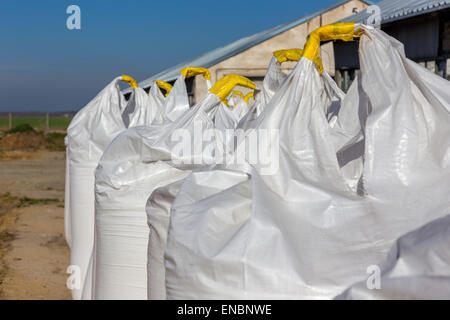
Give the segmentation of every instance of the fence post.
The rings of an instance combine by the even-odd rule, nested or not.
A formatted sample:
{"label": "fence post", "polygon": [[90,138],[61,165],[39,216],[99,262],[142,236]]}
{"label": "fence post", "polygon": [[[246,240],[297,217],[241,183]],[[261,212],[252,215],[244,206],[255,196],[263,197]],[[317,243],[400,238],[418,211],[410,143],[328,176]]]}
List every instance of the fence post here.
{"label": "fence post", "polygon": [[12,114],[13,113],[9,112],[9,130],[13,129],[12,128]]}
{"label": "fence post", "polygon": [[47,111],[46,116],[46,131],[49,131],[50,127],[49,129],[49,114]]}

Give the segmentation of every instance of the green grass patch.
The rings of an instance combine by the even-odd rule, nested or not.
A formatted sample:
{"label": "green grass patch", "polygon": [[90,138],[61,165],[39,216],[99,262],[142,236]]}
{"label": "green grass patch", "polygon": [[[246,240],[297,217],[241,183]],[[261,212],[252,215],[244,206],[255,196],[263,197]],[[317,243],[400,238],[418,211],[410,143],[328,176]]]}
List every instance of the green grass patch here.
{"label": "green grass patch", "polygon": [[72,117],[50,117],[49,122],[50,129],[66,130],[70,123],[72,119]]}
{"label": "green grass patch", "polygon": [[49,198],[36,199],[27,197],[22,197],[24,198],[19,198],[19,203],[17,207],[19,208],[23,208],[28,207],[34,205],[42,204],[57,203],[59,202],[59,199]]}
{"label": "green grass patch", "polygon": [[66,134],[62,133],[49,133],[46,135],[46,139],[48,143],[47,149],[53,151],[65,151],[66,149],[64,141]]}
{"label": "green grass patch", "polygon": [[26,124],[28,124],[34,128],[39,129],[45,128],[46,123],[45,118],[46,117],[13,117],[12,125],[14,129],[14,127]]}
{"label": "green grass patch", "polygon": [[9,119],[5,117],[0,117],[0,128],[5,129],[9,129]]}
{"label": "green grass patch", "polygon": [[[46,129],[46,117],[14,117],[13,115],[13,119],[12,123],[13,127],[23,124],[27,124],[31,125],[34,129]],[[50,129],[57,130],[66,130],[72,119],[72,117],[51,117],[50,115],[49,121],[49,125]],[[7,129],[9,128],[9,117],[0,117],[0,128]]]}
{"label": "green grass patch", "polygon": [[1,194],[0,195],[0,200],[4,203],[16,203],[15,207],[19,208],[23,208],[28,207],[34,205],[42,204],[59,203],[59,199],[51,198],[42,198],[38,199],[26,197],[20,197],[12,196],[8,191],[7,193]]}
{"label": "green grass patch", "polygon": [[26,123],[22,123],[24,124],[20,124],[14,127],[10,130],[9,129],[9,133],[26,132],[32,132],[34,131],[33,127],[30,124]]}

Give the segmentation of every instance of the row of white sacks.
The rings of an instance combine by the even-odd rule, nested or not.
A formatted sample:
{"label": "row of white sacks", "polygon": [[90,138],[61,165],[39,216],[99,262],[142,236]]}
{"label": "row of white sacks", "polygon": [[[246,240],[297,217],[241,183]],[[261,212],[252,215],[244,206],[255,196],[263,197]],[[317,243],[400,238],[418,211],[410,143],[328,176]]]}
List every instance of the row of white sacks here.
{"label": "row of white sacks", "polygon": [[[67,241],[71,249],[71,265],[79,268],[81,277],[80,286],[72,290],[74,299],[90,299],[92,295],[92,280],[94,276],[94,262],[96,250],[94,252],[95,211],[102,212],[101,199],[95,202],[95,171],[101,158],[108,154],[105,150],[117,136],[131,128],[152,124],[160,133],[162,128],[171,127],[173,123],[189,110],[189,101],[184,78],[199,75],[205,76],[207,88],[211,89],[210,76],[208,69],[192,67],[181,70],[181,74],[174,84],[173,89],[170,84],[158,80],[151,88],[148,95],[137,84],[133,79],[128,76],[117,77],[75,116],[69,127],[66,140],[67,148],[65,231]],[[215,126],[232,128],[236,126],[240,116],[246,113],[247,104],[241,96],[232,93],[228,99],[233,106],[232,111],[219,100],[221,109],[219,113],[214,116]],[[137,197],[141,199],[137,205],[118,197],[116,207],[110,206],[119,210],[133,208],[144,213],[145,219],[145,204],[149,194],[135,194],[133,188],[138,186],[134,184],[129,191],[133,200]],[[134,90],[127,102],[118,85],[118,81],[127,81]],[[247,79],[236,76],[228,76],[218,84],[217,90],[237,79],[244,86]],[[145,253],[148,240],[148,229],[145,223],[138,226],[145,226],[146,235],[140,238],[145,240]],[[117,159],[120,166],[120,158],[131,156],[136,158],[136,154],[131,155],[122,153]],[[168,94],[164,97],[159,87],[165,89]],[[103,195],[97,192],[97,199]],[[140,259],[145,258],[141,255],[136,256]],[[103,272],[98,272],[99,279]],[[102,227],[100,222],[96,228]],[[135,277],[130,273],[131,279]]]}
{"label": "row of white sacks", "polygon": [[[71,264],[80,266],[82,287],[73,290],[74,299],[269,299],[450,298],[450,152],[450,83],[406,58],[401,43],[373,27],[348,23],[324,26],[311,33],[304,50],[279,51],[274,54],[260,91],[249,105],[238,95],[230,97],[235,86],[256,89],[249,79],[232,75],[219,80],[197,104],[190,108],[183,77],[201,74],[209,80],[208,70],[200,68],[185,69],[166,98],[154,84],[148,95],[127,77],[134,89],[129,100],[125,101],[117,86],[118,78],[76,115],[69,128],[67,141],[66,234],[71,250]],[[188,156],[175,152],[177,143],[172,134],[180,128],[194,136],[199,123],[203,129],[216,128],[209,141],[230,154],[242,153],[247,161],[252,155],[219,132],[241,129],[247,137],[260,130],[278,130],[279,140],[265,140],[266,149],[278,150],[277,169],[267,175],[265,165],[248,161],[242,164],[215,163],[215,157],[195,148]],[[339,40],[350,41],[360,36],[359,52],[361,71],[345,95],[321,67],[319,52],[320,41]],[[374,267],[380,269],[380,288],[371,291],[366,281]],[[281,70],[281,62],[299,60],[287,77]]]}

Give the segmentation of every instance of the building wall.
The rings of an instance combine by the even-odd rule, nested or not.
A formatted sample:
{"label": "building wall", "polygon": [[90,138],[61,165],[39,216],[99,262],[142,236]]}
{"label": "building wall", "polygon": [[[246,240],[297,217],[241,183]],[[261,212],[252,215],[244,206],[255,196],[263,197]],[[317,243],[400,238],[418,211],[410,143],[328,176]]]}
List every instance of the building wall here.
{"label": "building wall", "polygon": [[[246,50],[215,65],[210,68],[213,83],[225,75],[232,74],[237,74],[255,79],[257,84],[260,84],[265,74],[272,55],[273,51],[284,49],[299,48],[303,48],[305,44],[308,34],[322,25],[333,23],[353,14],[353,9],[356,8],[359,12],[368,6],[368,5],[358,0],[353,0],[346,3],[310,20]],[[330,42],[321,46],[321,55],[325,69],[330,75],[334,76],[334,59],[333,44]],[[207,90],[204,80],[200,77],[196,77],[194,84],[195,101],[197,101],[205,95]],[[295,63],[287,63],[282,66],[288,72],[292,69]]]}

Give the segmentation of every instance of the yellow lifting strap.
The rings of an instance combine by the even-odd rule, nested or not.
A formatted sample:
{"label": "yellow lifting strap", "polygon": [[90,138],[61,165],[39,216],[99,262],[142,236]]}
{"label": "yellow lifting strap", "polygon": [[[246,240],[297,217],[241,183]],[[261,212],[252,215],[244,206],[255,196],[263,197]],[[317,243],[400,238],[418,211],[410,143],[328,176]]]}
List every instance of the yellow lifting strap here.
{"label": "yellow lifting strap", "polygon": [[248,88],[253,90],[257,87],[252,81],[242,76],[233,74],[231,75],[227,75],[223,77],[215,83],[209,91],[214,94],[218,96],[224,104],[228,106],[226,99],[232,91],[236,86],[240,86]]}
{"label": "yellow lifting strap", "polygon": [[122,81],[126,82],[134,89],[136,89],[138,87],[138,83],[130,76],[126,75],[122,75]]}
{"label": "yellow lifting strap", "polygon": [[[320,52],[320,43],[323,41],[337,40],[348,41],[353,41],[355,37],[361,37],[361,32],[355,32],[355,22],[350,22],[348,23],[341,23],[331,24],[320,27],[315,30],[310,34],[303,51],[303,56],[308,59],[315,62],[317,64]],[[320,61],[320,65],[318,64],[319,69],[321,74],[323,71],[323,66]]]}
{"label": "yellow lifting strap", "polygon": [[254,92],[250,92],[246,94],[244,98],[244,100],[248,105],[250,98],[253,98],[254,100]]}
{"label": "yellow lifting strap", "polygon": [[[304,50],[295,48],[294,49],[280,50],[273,52],[273,54],[280,64],[288,61],[299,61],[302,56],[303,56]],[[315,62],[319,69],[322,68],[322,62],[320,56],[317,56]]]}
{"label": "yellow lifting strap", "polygon": [[273,52],[273,54],[280,64],[288,61],[299,61],[300,59],[303,55],[303,50],[301,49],[293,48],[295,49],[278,50]]}
{"label": "yellow lifting strap", "polygon": [[180,72],[183,76],[187,78],[189,77],[193,77],[197,75],[204,75],[202,76],[206,79],[204,80],[211,80],[211,75],[209,70],[205,68],[199,67],[186,67],[188,68],[183,68]]}
{"label": "yellow lifting strap", "polygon": [[243,99],[245,98],[242,92],[237,90],[234,90],[232,93],[234,94],[232,95],[239,96]]}
{"label": "yellow lifting strap", "polygon": [[155,82],[158,87],[166,91],[165,97],[166,95],[166,98],[172,89],[174,87],[170,84],[164,81],[160,80],[156,80]]}

